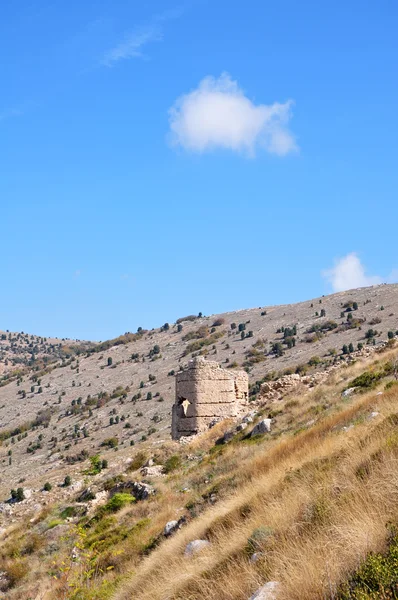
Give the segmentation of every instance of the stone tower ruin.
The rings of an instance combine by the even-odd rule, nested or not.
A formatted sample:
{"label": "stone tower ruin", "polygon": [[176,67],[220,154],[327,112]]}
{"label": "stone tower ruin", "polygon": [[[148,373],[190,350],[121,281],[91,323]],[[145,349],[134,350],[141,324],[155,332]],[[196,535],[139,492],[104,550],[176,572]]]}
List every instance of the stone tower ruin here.
{"label": "stone tower ruin", "polygon": [[176,396],[172,412],[172,439],[178,439],[183,436],[190,436],[207,430],[210,425],[226,418],[236,418],[245,412],[248,407],[248,374],[244,371],[234,371],[221,368],[218,363],[207,361],[201,356],[191,361],[185,369],[176,375]]}

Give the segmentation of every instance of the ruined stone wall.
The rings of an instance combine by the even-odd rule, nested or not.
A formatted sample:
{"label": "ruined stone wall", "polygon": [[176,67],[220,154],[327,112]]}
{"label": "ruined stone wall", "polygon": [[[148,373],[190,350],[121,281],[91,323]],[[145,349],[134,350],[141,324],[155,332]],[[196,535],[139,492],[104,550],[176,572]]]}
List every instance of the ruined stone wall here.
{"label": "ruined stone wall", "polygon": [[201,357],[190,361],[187,368],[176,375],[176,397],[172,413],[172,438],[176,439],[205,431],[212,423],[227,418],[236,418],[247,409],[248,395],[248,377],[246,372],[221,369],[218,363],[207,361]]}

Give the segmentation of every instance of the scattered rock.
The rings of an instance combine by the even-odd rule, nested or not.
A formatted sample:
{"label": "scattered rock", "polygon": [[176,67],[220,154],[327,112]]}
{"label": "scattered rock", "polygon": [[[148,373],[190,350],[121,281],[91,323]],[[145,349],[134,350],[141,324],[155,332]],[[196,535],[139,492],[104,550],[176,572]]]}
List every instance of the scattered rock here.
{"label": "scattered rock", "polygon": [[250,563],[255,563],[259,560],[264,556],[264,553],[260,552],[254,552],[256,553],[252,554],[249,560]]}
{"label": "scattered rock", "polygon": [[154,465],[152,466],[145,466],[140,469],[140,473],[145,477],[160,477],[164,476],[164,469],[162,465]]}
{"label": "scattered rock", "polygon": [[122,492],[130,492],[138,501],[147,499],[151,496],[155,494],[155,489],[150,485],[146,483],[142,482],[129,481],[119,483],[111,489],[110,494],[112,496],[117,493]]}
{"label": "scattered rock", "polygon": [[380,413],[376,411],[373,411],[370,416],[372,418],[373,418],[377,417]]}
{"label": "scattered rock", "polygon": [[145,500],[149,498],[151,496],[155,494],[155,490],[151,485],[141,482],[134,482],[132,488],[132,492],[136,500]]}
{"label": "scattered rock", "polygon": [[347,397],[351,395],[351,394],[355,392],[356,388],[357,387],[352,387],[347,389],[342,392],[342,397]]}
{"label": "scattered rock", "polygon": [[279,582],[272,581],[267,583],[254,593],[250,598],[250,600],[276,600],[277,596],[277,589],[279,586]]}
{"label": "scattered rock", "polygon": [[226,444],[227,443],[232,440],[234,436],[234,432],[232,431],[226,431],[222,437],[216,440],[216,445]]}
{"label": "scattered rock", "polygon": [[271,431],[271,427],[272,419],[268,418],[264,419],[263,419],[256,424],[251,433],[251,437],[255,436],[256,435],[268,433]]}
{"label": "scattered rock", "polygon": [[172,520],[167,523],[164,528],[163,533],[165,537],[169,537],[179,529],[180,525],[179,526],[179,521],[175,520]]}
{"label": "scattered rock", "polygon": [[237,426],[237,431],[239,432],[243,431],[247,428],[248,424],[245,422],[243,422]]}
{"label": "scattered rock", "polygon": [[77,498],[77,502],[86,502],[94,500],[96,496],[97,491],[97,487],[95,486],[90,486],[86,488],[85,488]]}
{"label": "scattered rock", "polygon": [[184,556],[189,557],[190,557],[200,552],[204,549],[210,546],[210,542],[206,540],[196,540],[192,541],[187,545],[185,549]]}

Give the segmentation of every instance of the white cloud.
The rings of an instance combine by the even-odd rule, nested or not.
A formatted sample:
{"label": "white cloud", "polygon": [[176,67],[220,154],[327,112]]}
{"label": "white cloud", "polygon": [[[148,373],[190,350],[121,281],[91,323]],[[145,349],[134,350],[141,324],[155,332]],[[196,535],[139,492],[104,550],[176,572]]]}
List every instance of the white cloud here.
{"label": "white cloud", "polygon": [[337,292],[360,287],[364,287],[382,283],[382,278],[377,275],[372,276],[367,275],[364,267],[356,253],[351,253],[338,260],[333,268],[322,272],[323,277],[330,282],[333,291]]}
{"label": "white cloud", "polygon": [[228,73],[224,73],[217,79],[210,76],[203,79],[195,90],[178,98],[169,112],[169,116],[172,144],[191,151],[203,152],[219,148],[245,152],[253,156],[257,147],[264,147],[268,152],[282,156],[298,149],[296,143],[288,127],[293,102],[290,100],[284,103],[275,103],[271,105],[255,104],[246,96],[236,81],[232,80]]}

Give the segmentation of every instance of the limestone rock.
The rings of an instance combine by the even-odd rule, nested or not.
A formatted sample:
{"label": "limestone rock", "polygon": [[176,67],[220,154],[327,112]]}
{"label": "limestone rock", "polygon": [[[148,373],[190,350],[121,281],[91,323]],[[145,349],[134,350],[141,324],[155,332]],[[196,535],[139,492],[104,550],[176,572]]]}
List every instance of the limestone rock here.
{"label": "limestone rock", "polygon": [[263,434],[268,433],[271,431],[271,427],[272,419],[268,418],[264,419],[263,419],[256,424],[251,433],[251,437],[255,435]]}
{"label": "limestone rock", "polygon": [[162,465],[154,465],[152,466],[144,466],[140,469],[140,473],[145,477],[160,477],[164,476],[164,469]]}
{"label": "limestone rock", "polygon": [[163,533],[165,537],[169,537],[179,529],[179,522],[176,520],[172,520],[167,523],[164,528]]}
{"label": "limestone rock", "polygon": [[343,391],[342,396],[343,397],[347,397],[351,395],[356,389],[354,386]]}
{"label": "limestone rock", "polygon": [[190,542],[186,547],[185,549],[184,556],[189,557],[191,557],[196,554],[200,552],[204,549],[210,546],[210,542],[206,540],[202,540],[198,539],[200,540],[195,540]]}
{"label": "limestone rock", "polygon": [[137,501],[146,500],[151,496],[155,494],[155,490],[152,486],[148,484],[143,482],[130,481],[128,482],[123,482],[116,485],[111,489],[111,496],[117,493],[122,492],[130,492],[134,496]]}
{"label": "limestone rock", "polygon": [[250,598],[250,600],[276,600],[277,596],[277,589],[279,586],[279,582],[273,581],[268,582],[253,594]]}

